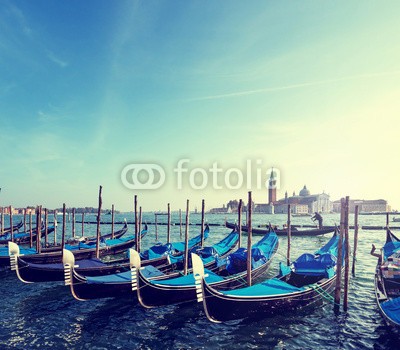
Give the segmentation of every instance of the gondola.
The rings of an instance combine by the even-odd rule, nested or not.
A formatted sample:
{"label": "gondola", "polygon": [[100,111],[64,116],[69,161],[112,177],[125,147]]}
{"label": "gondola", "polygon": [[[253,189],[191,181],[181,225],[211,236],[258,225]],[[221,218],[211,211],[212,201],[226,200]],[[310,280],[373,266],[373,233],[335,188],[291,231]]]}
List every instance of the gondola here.
{"label": "gondola", "polygon": [[[21,228],[22,228],[23,224],[22,219],[19,223],[12,226],[13,230],[14,231],[12,232],[17,231]],[[3,228],[3,230],[1,234],[0,235],[0,239],[2,239],[2,236],[10,232],[11,232],[11,231],[10,227],[6,227],[8,228]]]}
{"label": "gondola", "polygon": [[302,255],[288,267],[282,264],[278,275],[261,283],[246,287],[233,290],[226,290],[218,289],[209,282],[209,274],[204,271],[201,259],[193,254],[193,265],[197,288],[198,302],[202,302],[206,316],[210,321],[218,323],[237,319],[262,317],[277,314],[296,309],[315,302],[324,298],[331,298],[330,294],[334,289],[336,277],[336,264],[339,240],[340,235],[336,232],[325,246],[313,254],[306,253]]}
{"label": "gondola", "polygon": [[[13,264],[18,276],[22,282],[30,283],[35,282],[43,282],[64,281],[64,268],[62,262],[58,263],[48,264],[28,262],[23,255],[23,250],[21,250],[22,254],[18,254],[16,247],[13,253],[14,257],[9,258],[15,262]],[[129,271],[129,257],[121,257],[121,258],[104,261],[96,258],[82,259],[79,260],[79,267],[74,268],[77,274],[84,276],[104,276]],[[164,245],[158,244],[141,253],[141,258],[146,261],[149,255],[152,256],[151,263],[154,266],[170,265],[169,258],[173,256],[179,257],[183,252],[175,249],[171,249],[171,244],[177,248],[184,244],[180,242]],[[201,242],[201,234],[191,240],[189,248]],[[142,239],[147,233],[148,229],[147,223],[141,233]],[[209,232],[209,227],[207,226],[204,232],[204,238],[207,239]]]}
{"label": "gondola", "polygon": [[[166,259],[170,257],[179,257],[183,255],[185,248],[185,242],[174,242],[165,244],[159,243],[151,247],[145,251],[140,253],[140,258],[143,260],[152,260],[152,264],[155,266],[159,266],[165,264]],[[202,240],[206,240],[209,235],[210,229],[208,224],[206,224],[203,234],[200,234],[192,238],[188,242],[188,248],[190,249],[201,244]]]}
{"label": "gondola", "polygon": [[[135,251],[131,249],[130,254],[129,270],[104,276],[84,276],[78,272],[78,267],[72,267],[75,263],[72,264],[72,258],[70,254],[66,255],[66,259],[63,264],[69,263],[66,269],[66,284],[70,286],[71,292],[74,297],[79,300],[85,300],[110,297],[117,297],[125,295],[133,296],[136,301],[136,292],[132,295],[132,286],[131,277],[132,273],[136,273],[136,268],[140,265],[141,261],[140,255]],[[151,279],[156,278],[162,278],[170,274],[177,276],[180,272],[174,273],[176,267],[176,263],[162,265],[155,267],[152,260],[144,260],[142,263],[143,269],[143,273],[146,277]],[[224,240],[213,246],[211,250],[217,251],[224,256],[234,249],[238,242],[239,236],[237,232],[231,232]],[[209,259],[205,258],[204,263],[210,266],[213,262],[213,258]],[[135,268],[132,264],[132,261],[136,261]],[[133,253],[137,258],[132,257]],[[77,264],[81,264],[78,260]]]}
{"label": "gondola", "polygon": [[[135,234],[131,235],[124,235],[123,237],[116,239],[108,239],[101,243],[99,247],[99,255],[101,256],[118,254],[126,251],[135,244]],[[24,256],[24,261],[39,264],[61,263],[62,259],[62,250],[59,248],[55,251],[37,253],[35,249],[31,248],[21,248],[18,253]],[[78,245],[74,245],[69,247],[77,260],[93,258],[96,256],[96,244],[80,244]],[[16,254],[8,248],[0,248],[0,266],[10,266],[10,255]],[[128,230],[127,225],[122,230]]]}
{"label": "gondola", "polygon": [[[13,233],[13,235],[12,236],[10,232],[6,234],[1,236],[0,237],[0,244],[8,244],[8,242],[12,240],[14,242],[18,244],[26,244],[30,242],[30,233],[28,232],[23,232]],[[35,242],[36,240],[37,233],[37,229],[36,228],[32,230],[32,242]],[[55,227],[50,225],[47,229],[47,233],[50,234],[55,231]],[[41,230],[42,237],[45,233],[45,229],[44,225],[42,225]]]}
{"label": "gondola", "polygon": [[[97,238],[96,236],[87,237],[85,236],[76,236],[66,241],[66,244],[78,244],[81,242],[86,243],[91,242],[95,242]],[[121,229],[121,230],[114,232],[114,236],[112,232],[111,232],[107,234],[101,235],[100,240],[104,240],[112,238],[117,238],[115,239],[122,237],[127,231],[128,230]],[[127,227],[127,223],[125,219],[124,228]],[[146,232],[147,230],[147,224],[146,226]]]}
{"label": "gondola", "polygon": [[[300,230],[295,227],[291,226],[291,235],[294,236],[315,236],[322,235],[334,232],[335,231],[335,227],[327,227],[320,229],[312,229]],[[255,235],[264,235],[270,231],[270,228],[263,229],[261,228],[252,228],[252,234]],[[287,235],[287,230],[286,228],[282,229],[273,228],[274,232],[278,235]],[[225,222],[225,226],[229,228],[232,228],[236,225],[233,223]],[[243,232],[247,232],[247,226],[242,226],[242,230]]]}
{"label": "gondola", "polygon": [[[142,273],[142,270],[137,270],[137,292],[139,301],[142,306],[148,308],[178,303],[196,301],[196,288],[193,274],[174,276],[174,278],[163,279],[157,278],[150,280]],[[231,254],[222,261],[218,261],[213,265],[207,266],[208,281],[217,288],[233,289],[241,287],[246,283],[247,263],[247,249],[241,248],[239,250]],[[279,244],[277,235],[272,231],[267,234],[258,242],[252,246],[252,279],[257,280],[262,279],[270,266],[271,260],[277,250]],[[203,267],[205,261],[201,258]],[[133,278],[135,281],[136,277],[133,273]]]}
{"label": "gondola", "polygon": [[[18,278],[25,283],[64,281],[64,267],[62,263],[50,263],[44,264],[28,262],[24,259],[24,255],[20,255],[20,249],[17,245],[12,245],[10,257],[10,261],[11,269],[16,271]],[[106,261],[104,261],[96,258],[79,260],[79,272],[85,275],[92,276],[115,273],[125,270],[129,264],[129,259],[125,257],[121,257]],[[146,235],[148,230],[147,225],[145,227],[141,232],[142,239]],[[120,237],[122,237],[118,230],[115,234]],[[119,231],[125,231],[124,229]]]}
{"label": "gondola", "polygon": [[[96,236],[87,237],[85,236],[76,236],[69,239],[65,242],[65,249],[70,250],[78,249],[92,245],[92,246],[96,244],[97,238]],[[125,235],[128,230],[128,225],[125,219],[124,226],[119,230],[114,232],[114,238],[111,232],[100,236],[100,243],[104,243],[107,240],[112,238],[114,239],[118,239]],[[48,244],[40,250],[42,253],[49,252],[60,251],[61,247],[60,242],[56,244]],[[147,223],[142,234],[147,234]]]}
{"label": "gondola", "polygon": [[[86,248],[95,245],[95,238],[90,238],[82,241],[76,240],[65,245],[66,248],[73,250]],[[0,266],[9,266],[8,262],[9,258],[9,251],[8,246],[0,247]],[[48,244],[41,248],[41,253],[61,252],[61,245],[59,244],[54,245]],[[29,256],[33,254],[37,254],[36,248],[19,247],[19,255]],[[114,235],[115,238],[121,238],[128,230],[126,221],[123,228],[115,232]],[[111,236],[111,232],[110,234],[102,235],[99,242],[104,243],[107,237]],[[54,232],[54,226],[48,226],[48,233]],[[15,244],[21,244],[17,240]],[[44,227],[41,232],[44,233]]]}
{"label": "gondola", "polygon": [[385,245],[384,245],[376,267],[374,283],[375,285],[375,294],[378,307],[386,323],[396,328],[400,328],[400,240],[389,230],[387,230],[386,241]]}

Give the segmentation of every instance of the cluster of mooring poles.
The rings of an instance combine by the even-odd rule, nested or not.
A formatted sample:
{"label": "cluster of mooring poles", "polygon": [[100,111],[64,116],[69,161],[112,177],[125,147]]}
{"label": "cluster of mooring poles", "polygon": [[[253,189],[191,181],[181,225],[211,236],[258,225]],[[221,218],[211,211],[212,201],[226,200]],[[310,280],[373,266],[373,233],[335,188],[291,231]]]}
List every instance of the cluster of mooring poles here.
{"label": "cluster of mooring poles", "polygon": [[[341,198],[341,205],[339,233],[340,237],[338,246],[337,273],[334,295],[334,312],[340,311],[343,282],[343,311],[348,311],[348,294],[350,274],[349,209],[349,197]],[[36,228],[33,227],[32,210],[29,211],[29,232],[30,238],[29,243],[31,248],[33,247],[34,235],[36,235],[36,252],[41,253],[41,235],[43,229],[45,246],[49,245],[48,231],[49,212],[47,208],[42,209],[42,206],[36,206]],[[252,256],[252,192],[248,191],[247,215],[246,219],[247,231],[247,285],[252,286],[251,266]],[[142,206],[138,207],[137,195],[134,195],[134,204],[136,249],[139,253],[141,248]],[[353,258],[351,272],[354,278],[358,239],[359,223],[359,206],[355,205]],[[96,257],[99,257],[102,198],[102,186],[99,185],[96,239]],[[158,240],[158,216],[167,216],[167,243],[171,243],[171,214],[170,203],[167,204],[167,213],[155,213],[155,239]],[[189,219],[189,199],[186,203],[185,230],[185,247],[184,274],[188,274],[188,265]],[[288,203],[287,214],[287,265],[290,266],[291,240],[291,207]],[[242,231],[242,220],[243,202],[240,198],[238,206],[238,219],[239,247],[241,247]],[[63,219],[61,242],[61,249],[65,248],[66,220],[66,206],[64,202],[62,215]],[[203,248],[205,225],[205,202],[203,198],[201,216],[201,245]],[[76,238],[76,209],[72,208],[72,238]],[[9,213],[11,241],[14,241],[12,207],[8,206]],[[57,244],[57,211],[55,210],[53,215],[54,233],[54,244]],[[111,237],[114,238],[114,226],[115,212],[113,203],[111,213]],[[4,207],[0,214],[0,234],[4,233]],[[23,230],[27,233],[27,209],[23,210]],[[81,235],[84,236],[85,224],[85,215],[83,211],[81,222]],[[182,210],[179,210],[180,237],[182,237]],[[389,213],[386,213],[386,230],[389,230]],[[44,211],[44,220],[41,219]]]}
{"label": "cluster of mooring poles", "polygon": [[[337,270],[337,274],[334,299],[334,308],[335,312],[338,312],[340,308],[342,281],[342,273],[344,270],[343,287],[343,309],[346,313],[348,309],[348,300],[350,260],[349,225],[349,196],[341,199],[341,208],[339,234],[340,235],[338,249]],[[251,192],[248,192],[247,221],[247,230],[248,234],[247,249],[247,285],[252,286],[251,273],[252,219],[252,201]],[[355,205],[354,228],[354,242],[352,268],[352,275],[355,276],[355,268],[359,226],[358,222],[359,210],[359,206]],[[287,265],[289,266],[291,262],[290,256],[291,246],[291,205],[288,203],[287,214]],[[239,245],[241,241],[241,225],[242,199],[239,202],[238,215],[239,237]],[[389,222],[389,214],[387,214],[387,227]]]}
{"label": "cluster of mooring poles", "polygon": [[[341,199],[340,225],[339,230],[340,237],[338,246],[337,273],[334,297],[334,310],[336,314],[340,311],[342,282],[343,282],[343,311],[347,312],[348,308],[348,295],[350,275],[350,253],[349,230],[349,196]],[[358,231],[359,227],[358,223],[359,207],[358,205],[355,206],[354,225],[354,240],[353,253],[352,272],[353,278],[355,275],[355,271],[356,255],[358,239]],[[344,271],[343,279],[342,276]]]}

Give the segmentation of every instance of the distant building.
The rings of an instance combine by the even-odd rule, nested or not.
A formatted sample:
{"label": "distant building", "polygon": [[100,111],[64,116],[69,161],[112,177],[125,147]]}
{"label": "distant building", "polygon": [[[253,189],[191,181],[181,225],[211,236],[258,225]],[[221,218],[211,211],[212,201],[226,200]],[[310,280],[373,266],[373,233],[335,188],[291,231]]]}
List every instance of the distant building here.
{"label": "distant building", "polygon": [[[213,208],[209,210],[210,215],[211,214],[232,213],[236,213],[238,212],[239,202],[238,200],[231,200],[225,205],[224,203],[222,207],[217,208]],[[247,207],[243,202],[242,204],[242,212],[243,212],[247,211]],[[252,205],[253,211],[255,207],[256,206],[253,201]]]}
{"label": "distant building", "polygon": [[[359,212],[363,213],[382,212],[390,212],[391,208],[386,200],[381,199],[375,200],[362,200],[354,199],[356,200],[349,199],[349,212],[354,214],[355,210],[355,206],[358,205],[359,207]],[[340,212],[341,208],[341,204],[340,200],[333,201],[333,212]]]}
{"label": "distant building", "polygon": [[305,214],[317,212],[327,213],[332,211],[332,204],[330,201],[330,196],[324,193],[311,195],[306,186],[304,186],[297,196],[293,191],[293,196],[289,197],[287,191],[285,194],[285,198],[276,201],[276,188],[273,188],[274,182],[274,175],[272,171],[269,181],[270,186],[268,192],[268,204],[256,204],[254,212],[259,213],[273,214],[276,213],[287,213],[288,204],[291,204],[291,213],[296,214]]}
{"label": "distant building", "polygon": [[[6,207],[0,207],[0,212],[1,210],[4,215],[9,215],[10,213],[10,207],[8,206]],[[11,207],[11,212],[14,216],[15,215],[19,214],[19,210],[17,208]]]}
{"label": "distant building", "polygon": [[260,203],[262,204],[256,204],[254,210],[255,213],[274,214],[274,206],[271,202],[271,204],[266,204]]}
{"label": "distant building", "polygon": [[[275,213],[287,213],[288,204],[291,204],[291,212],[294,214],[310,214],[315,212],[326,213],[332,212],[332,205],[329,195],[325,193],[319,194],[310,194],[310,193],[305,184],[297,196],[293,191],[293,196],[289,197],[287,191],[285,194],[285,198],[277,200],[277,185],[276,172],[272,169],[268,183],[268,198],[267,203],[252,204],[253,210],[256,213],[274,214]],[[238,200],[232,200],[221,208],[214,208],[209,211],[211,213],[235,213],[238,209]],[[242,210],[246,210],[244,204]]]}
{"label": "distant building", "polygon": [[274,207],[275,213],[287,213],[287,205],[291,204],[291,213],[302,214],[313,213],[315,212],[328,213],[332,211],[332,204],[330,201],[330,197],[327,193],[317,194],[310,194],[310,192],[305,185],[296,197],[295,193],[289,198],[287,192],[285,194],[285,198],[279,200],[274,203]]}
{"label": "distant building", "polygon": [[210,209],[209,212],[211,214],[227,213],[227,209],[224,204],[223,207],[215,208]]}

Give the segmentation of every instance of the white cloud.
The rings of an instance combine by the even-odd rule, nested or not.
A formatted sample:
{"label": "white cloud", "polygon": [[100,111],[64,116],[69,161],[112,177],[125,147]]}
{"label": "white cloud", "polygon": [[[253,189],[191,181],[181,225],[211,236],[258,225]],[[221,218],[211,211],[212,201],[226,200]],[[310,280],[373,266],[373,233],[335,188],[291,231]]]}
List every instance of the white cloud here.
{"label": "white cloud", "polygon": [[56,56],[53,52],[49,51],[47,53],[47,57],[50,58],[48,59],[62,68],[66,68],[69,64],[67,61],[63,60]]}
{"label": "white cloud", "polygon": [[217,99],[237,97],[250,95],[262,93],[274,92],[312,86],[325,85],[339,82],[344,81],[355,80],[387,76],[391,76],[400,74],[399,70],[394,71],[373,73],[368,73],[359,75],[343,77],[334,79],[330,79],[319,81],[307,82],[282,86],[242,91],[230,93],[213,95],[201,97],[191,99],[191,101],[197,101]]}

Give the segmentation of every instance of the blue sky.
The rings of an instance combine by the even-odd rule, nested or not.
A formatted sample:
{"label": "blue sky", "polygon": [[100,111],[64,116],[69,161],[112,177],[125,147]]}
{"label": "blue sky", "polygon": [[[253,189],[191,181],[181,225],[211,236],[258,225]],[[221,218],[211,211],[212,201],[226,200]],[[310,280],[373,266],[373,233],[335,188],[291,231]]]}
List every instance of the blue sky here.
{"label": "blue sky", "polygon": [[[208,170],[216,161],[222,169],[222,177],[231,168],[244,169],[247,160],[262,160],[262,171],[273,166],[280,170],[281,178],[279,197],[300,190],[305,183],[313,193],[328,192],[333,200],[348,195],[352,198],[370,199],[385,198],[395,208],[400,209],[400,193],[397,189],[398,171],[400,92],[400,28],[398,23],[400,4],[396,1],[338,1],[280,1],[115,1],[3,1],[0,6],[0,116],[1,134],[0,205],[22,206],[40,204],[48,207],[71,206],[96,206],[98,185],[103,185],[103,203],[109,208],[113,202],[119,210],[131,210],[133,194],[138,194],[144,210],[163,209],[169,201],[173,209],[184,208],[187,198],[199,208],[204,197],[208,208],[220,205],[233,198],[247,198],[247,188],[217,190],[210,185],[203,190],[193,190],[188,184],[190,171],[200,167]],[[166,183],[158,189],[133,191],[122,184],[120,174],[125,165],[133,163],[157,163],[165,169]],[[183,189],[176,190],[176,174],[173,170],[181,158],[190,159]],[[252,188],[256,202],[266,201],[266,189]]]}

